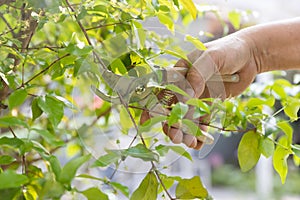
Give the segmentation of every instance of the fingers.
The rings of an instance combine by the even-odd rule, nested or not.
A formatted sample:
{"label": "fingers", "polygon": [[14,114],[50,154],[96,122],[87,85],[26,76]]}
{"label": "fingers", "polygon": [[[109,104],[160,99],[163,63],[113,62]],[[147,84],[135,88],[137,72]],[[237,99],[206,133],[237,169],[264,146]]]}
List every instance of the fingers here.
{"label": "fingers", "polygon": [[204,143],[196,137],[192,135],[183,133],[180,129],[172,127],[169,127],[167,123],[164,123],[163,127],[163,131],[171,140],[174,144],[178,144],[182,143],[186,145],[187,147],[192,148],[197,150],[201,149]]}

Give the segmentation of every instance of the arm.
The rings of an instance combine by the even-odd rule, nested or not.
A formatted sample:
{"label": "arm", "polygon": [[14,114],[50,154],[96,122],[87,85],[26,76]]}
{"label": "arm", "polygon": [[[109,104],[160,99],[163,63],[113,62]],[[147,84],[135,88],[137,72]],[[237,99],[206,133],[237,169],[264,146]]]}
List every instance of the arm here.
{"label": "arm", "polygon": [[[210,96],[215,97],[217,96],[225,98],[229,96],[235,96],[243,92],[252,82],[257,74],[263,72],[275,70],[300,69],[300,18],[286,20],[249,27],[230,35],[206,44],[207,48],[205,52],[197,50],[191,53],[187,56],[193,64],[187,75],[187,79],[191,84],[195,92],[195,97],[203,97]],[[207,81],[214,73],[227,74],[239,74],[241,81],[238,83],[224,84],[224,88],[215,90],[216,85],[212,85],[210,91],[207,91]],[[178,65],[184,65],[180,60]]]}
{"label": "arm", "polygon": [[253,27],[247,28],[237,33],[237,37],[240,37],[250,44],[249,45],[253,52],[253,55],[256,61],[258,70],[259,73],[269,71],[275,70],[300,69],[300,18],[291,19],[277,22],[262,25],[258,25]]}

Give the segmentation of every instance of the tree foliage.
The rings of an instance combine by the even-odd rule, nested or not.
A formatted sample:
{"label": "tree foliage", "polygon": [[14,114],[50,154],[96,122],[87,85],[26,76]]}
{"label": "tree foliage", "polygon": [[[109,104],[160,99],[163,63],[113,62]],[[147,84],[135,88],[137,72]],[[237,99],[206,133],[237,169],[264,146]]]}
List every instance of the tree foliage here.
{"label": "tree foliage", "polygon": [[[261,94],[253,94],[251,88],[239,98],[222,101],[217,99],[206,99],[202,100],[190,98],[188,102],[175,104],[170,114],[157,116],[142,125],[138,122],[143,109],[136,104],[113,105],[100,99],[91,92],[90,85],[101,87],[109,94],[116,93],[103,78],[99,65],[104,64],[111,71],[122,76],[136,76],[149,73],[152,69],[153,63],[162,67],[171,66],[180,58],[186,58],[186,53],[175,38],[179,19],[186,24],[207,12],[190,0],[145,0],[109,1],[105,0],[85,1],[76,0],[36,1],[0,0],[0,83],[1,111],[0,124],[1,128],[0,143],[0,193],[4,199],[59,199],[65,195],[81,195],[89,199],[109,199],[108,193],[119,194],[131,199],[155,199],[159,195],[175,198],[209,198],[209,193],[203,186],[199,177],[188,179],[163,174],[157,167],[161,159],[171,151],[192,160],[191,155],[182,146],[166,144],[153,137],[146,137],[148,133],[158,129],[156,125],[166,120],[170,124],[179,123],[184,124],[190,128],[192,134],[199,136],[203,134],[193,119],[184,118],[189,105],[195,107],[194,119],[210,114],[210,121],[199,122],[218,131],[237,133],[245,133],[239,146],[238,153],[239,162],[244,172],[254,167],[261,155],[268,157],[273,156],[273,166],[284,182],[288,171],[287,158],[291,155],[299,166],[300,147],[292,141],[293,130],[288,122],[298,120],[300,93],[294,95],[290,92],[293,85],[282,79],[263,86]],[[129,158],[137,159],[150,164],[148,172],[135,191],[130,191],[126,185],[113,181],[108,177],[98,177],[87,173],[96,167],[102,170],[109,166],[114,166],[117,172],[120,163]],[[91,143],[94,134],[101,130],[105,134],[114,121],[118,121],[122,132],[114,139],[117,145],[121,143],[119,135],[135,133],[126,148],[117,148],[102,149],[102,154],[95,158],[85,143]],[[172,33],[167,38],[154,31],[148,31],[143,23],[154,18]],[[280,102],[286,118],[276,117],[280,110],[272,115],[265,112],[266,107],[272,109],[275,102]],[[185,41],[204,51],[204,44],[194,36],[185,35]],[[85,179],[96,181],[98,183],[86,189],[78,188],[75,182]],[[235,10],[228,15],[230,20],[237,28],[240,23],[240,14]],[[165,88],[181,95],[188,95],[174,85],[167,85]],[[169,189],[175,185],[176,194],[170,194]],[[68,156],[65,161],[59,152],[65,152]]]}

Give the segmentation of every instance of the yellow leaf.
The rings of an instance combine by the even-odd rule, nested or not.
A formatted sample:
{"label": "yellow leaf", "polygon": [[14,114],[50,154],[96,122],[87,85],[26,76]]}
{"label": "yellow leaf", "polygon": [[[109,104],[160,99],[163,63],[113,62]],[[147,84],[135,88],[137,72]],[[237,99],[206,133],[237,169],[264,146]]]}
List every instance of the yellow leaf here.
{"label": "yellow leaf", "polygon": [[193,18],[195,20],[197,16],[197,10],[195,5],[192,0],[179,0],[182,5],[185,9],[189,11]]}

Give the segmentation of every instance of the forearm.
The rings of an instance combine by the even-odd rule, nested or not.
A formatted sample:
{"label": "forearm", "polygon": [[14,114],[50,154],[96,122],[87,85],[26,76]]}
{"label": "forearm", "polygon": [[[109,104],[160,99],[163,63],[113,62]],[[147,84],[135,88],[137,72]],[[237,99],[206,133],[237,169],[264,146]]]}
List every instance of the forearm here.
{"label": "forearm", "polygon": [[293,19],[250,27],[242,30],[236,33],[237,37],[239,37],[246,40],[252,50],[253,57],[257,65],[257,69],[259,73],[268,71],[277,70],[300,69],[300,18],[295,18]]}

